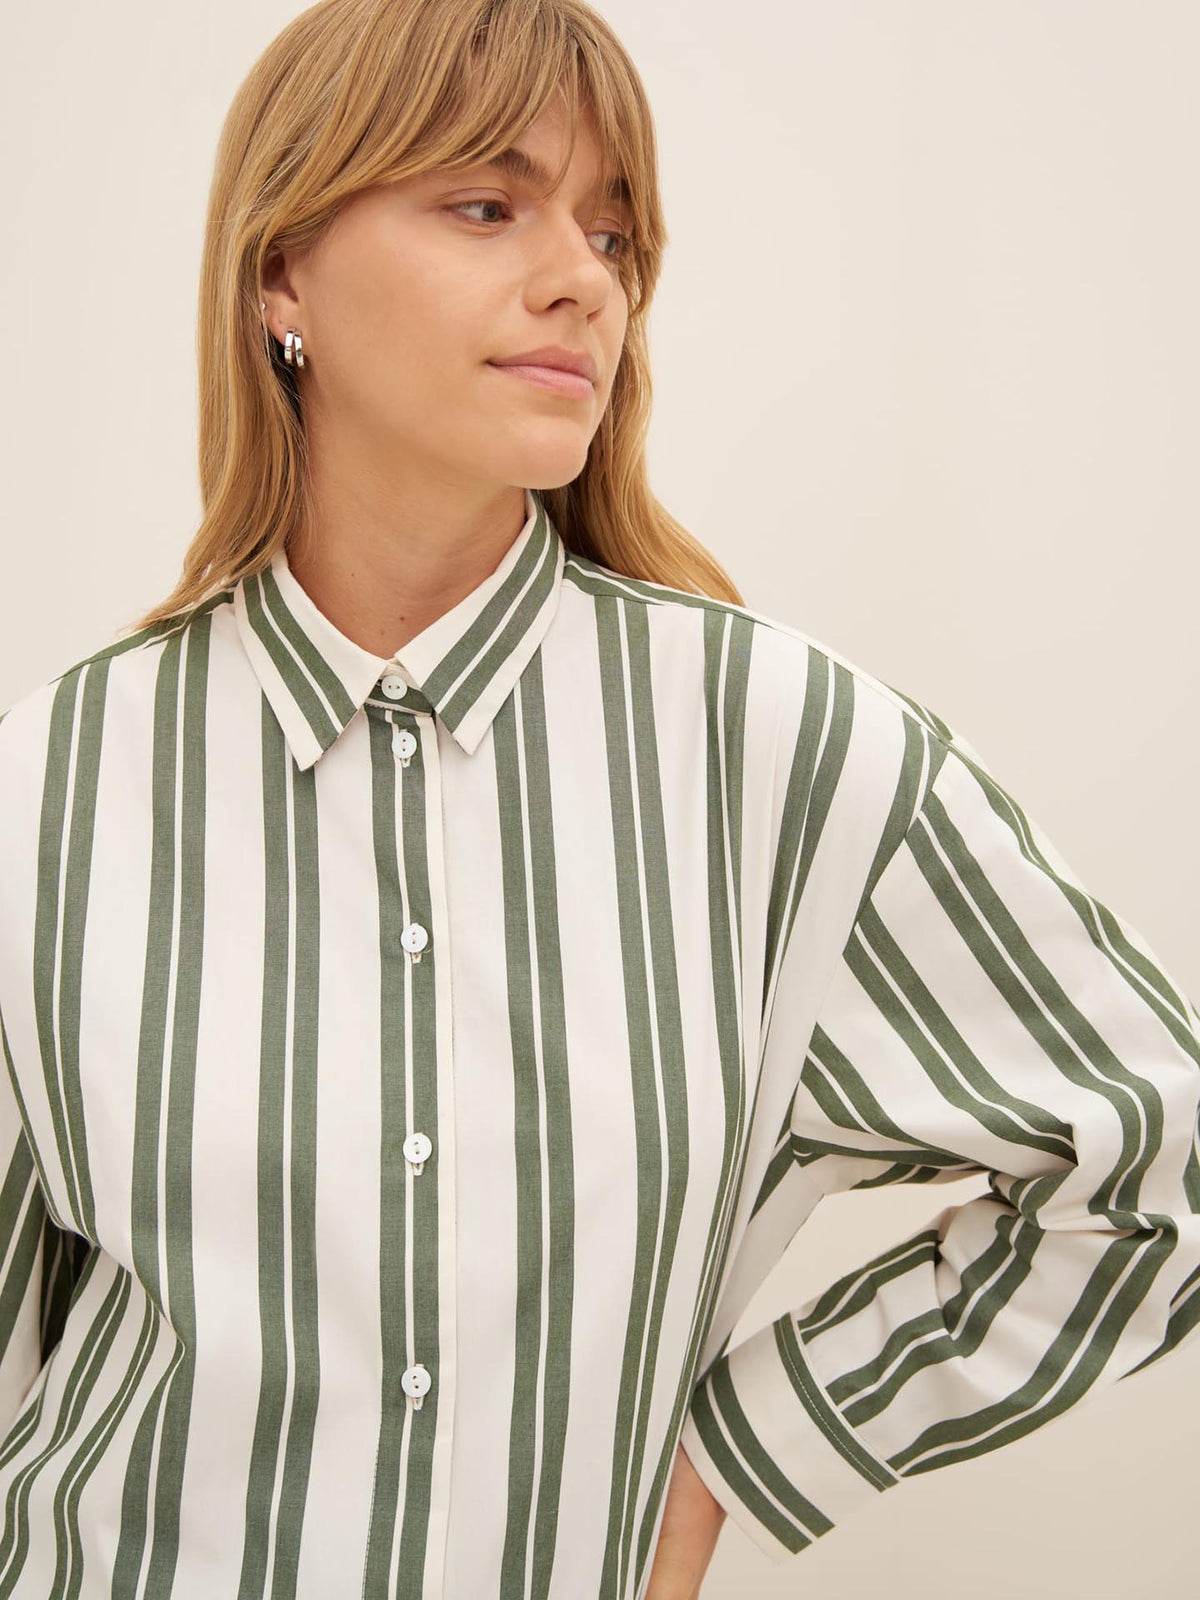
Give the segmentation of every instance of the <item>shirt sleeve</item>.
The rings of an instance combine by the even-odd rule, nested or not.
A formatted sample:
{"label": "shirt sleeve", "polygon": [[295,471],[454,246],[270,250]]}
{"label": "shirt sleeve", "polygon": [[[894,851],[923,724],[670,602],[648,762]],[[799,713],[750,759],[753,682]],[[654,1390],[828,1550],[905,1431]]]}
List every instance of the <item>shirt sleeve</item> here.
{"label": "shirt sleeve", "polygon": [[60,1227],[49,1213],[13,1084],[6,1040],[2,1040],[6,1061],[0,1069],[0,1443],[7,1439],[15,1424],[23,1401],[61,1337],[69,1302],[90,1242]]}
{"label": "shirt sleeve", "polygon": [[817,1296],[717,1356],[694,1388],[680,1441],[699,1474],[747,1535],[775,1562],[797,1553],[902,1479],[979,1457],[1065,1415],[1071,1407],[1183,1345],[1200,1322],[1200,1016],[1137,931],[1087,892],[1054,847],[964,741],[952,738],[942,764],[894,853],[861,906],[817,1012],[789,1113],[790,1152],[823,1194],[987,1173],[989,1191],[940,1213],[924,1228],[847,1271]]}

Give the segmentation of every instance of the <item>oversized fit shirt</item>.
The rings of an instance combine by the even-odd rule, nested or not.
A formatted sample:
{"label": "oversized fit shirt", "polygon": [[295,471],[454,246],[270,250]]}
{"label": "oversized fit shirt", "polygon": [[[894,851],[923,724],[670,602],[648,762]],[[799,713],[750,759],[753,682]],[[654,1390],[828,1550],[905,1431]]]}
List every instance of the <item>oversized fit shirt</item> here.
{"label": "oversized fit shirt", "polygon": [[[375,657],[332,626],[291,573],[285,555],[173,622],[122,637],[11,704],[0,723],[0,1179],[0,1597],[631,1600],[644,1595],[677,1446],[756,1545],[785,1560],[902,1481],[1000,1448],[1181,1345],[1200,1321],[1200,1016],[1136,931],[1088,893],[1027,813],[939,716],[791,627],[737,605],[621,575],[567,549],[538,494],[526,492],[527,521],[491,576],[390,658]],[[729,1338],[749,1300],[824,1194],[974,1174],[989,1184],[746,1339]]]}

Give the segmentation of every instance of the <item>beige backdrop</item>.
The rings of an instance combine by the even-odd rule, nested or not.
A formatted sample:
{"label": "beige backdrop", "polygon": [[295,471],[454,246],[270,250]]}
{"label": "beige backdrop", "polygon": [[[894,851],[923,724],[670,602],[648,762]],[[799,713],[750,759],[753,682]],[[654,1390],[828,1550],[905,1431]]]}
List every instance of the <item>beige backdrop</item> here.
{"label": "beige backdrop", "polygon": [[[931,706],[971,741],[1098,896],[1139,928],[1188,995],[1200,998],[1197,662],[1200,228],[1196,203],[1200,116],[1200,7],[1192,0],[601,0],[642,70],[656,114],[671,245],[651,324],[657,376],[651,468],[657,493],[728,567],[752,608],[780,617]],[[219,122],[251,59],[301,6],[265,0],[67,4],[7,6],[2,100],[4,564],[0,603],[0,706],[81,658],[170,588],[197,516],[193,337],[202,216]],[[1092,1600],[1184,1594],[1196,1580],[1200,1348],[1177,1355],[990,1457],[914,1478],[780,1568],[727,1523],[704,1587],[704,1600],[776,1596]],[[985,1182],[833,1197],[804,1229],[735,1332],[738,1338]]]}

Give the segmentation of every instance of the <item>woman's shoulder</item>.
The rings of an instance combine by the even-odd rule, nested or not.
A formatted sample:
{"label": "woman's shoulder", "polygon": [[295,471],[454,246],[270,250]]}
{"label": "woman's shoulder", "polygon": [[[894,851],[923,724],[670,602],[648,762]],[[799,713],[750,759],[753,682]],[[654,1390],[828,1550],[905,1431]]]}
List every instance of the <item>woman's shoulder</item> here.
{"label": "woman's shoulder", "polygon": [[[882,807],[915,814],[948,755],[970,749],[934,707],[803,628],[748,605],[622,575],[593,561],[571,556],[564,574],[584,604],[611,595],[646,607],[650,676],[660,664],[666,681],[689,697],[703,698],[727,751],[735,749],[747,791],[770,796],[786,826],[812,821],[814,804],[824,813],[867,820]],[[680,668],[691,661],[695,673]]]}
{"label": "woman's shoulder", "polygon": [[152,679],[162,649],[174,638],[180,638],[201,619],[232,602],[234,590],[226,588],[178,615],[145,627],[119,627],[104,642],[69,661],[61,670],[32,684],[0,709],[0,728],[10,723],[8,738],[15,737],[15,730],[45,715],[56,701],[72,696],[86,679],[93,676],[107,681],[112,675],[131,680],[148,674]]}
{"label": "woman's shoulder", "polygon": [[717,628],[718,646],[746,673],[748,694],[769,703],[783,721],[812,712],[819,696],[834,702],[834,715],[851,708],[859,720],[891,734],[918,731],[932,743],[950,746],[955,738],[953,729],[931,706],[813,634],[774,615],[740,603],[624,575],[593,560],[571,554],[563,574],[582,593],[592,597],[611,595],[651,607],[657,627],[689,633],[697,627]]}
{"label": "woman's shoulder", "polygon": [[197,619],[231,596],[223,593],[179,616],[145,628],[119,628],[103,642],[68,661],[60,670],[29,685],[0,707],[0,787],[29,773],[46,771],[57,748],[69,750],[88,719],[99,723],[118,698],[153,699],[164,649],[172,639],[181,639]]}

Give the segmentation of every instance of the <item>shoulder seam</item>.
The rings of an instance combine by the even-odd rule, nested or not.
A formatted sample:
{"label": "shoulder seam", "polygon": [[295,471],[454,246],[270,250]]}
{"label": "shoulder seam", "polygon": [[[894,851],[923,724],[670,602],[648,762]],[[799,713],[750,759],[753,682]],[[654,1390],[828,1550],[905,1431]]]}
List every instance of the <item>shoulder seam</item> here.
{"label": "shoulder seam", "polygon": [[581,573],[595,578],[630,600],[640,600],[646,604],[667,605],[675,601],[686,609],[701,608],[736,616],[816,650],[832,663],[839,665],[858,682],[879,692],[901,710],[910,714],[936,739],[948,745],[953,743],[954,731],[934,710],[810,633],[779,618],[730,601],[693,593],[649,580],[630,578],[576,553],[569,553],[565,562],[564,575],[573,567]]}
{"label": "shoulder seam", "polygon": [[120,632],[108,643],[72,662],[50,677],[32,685],[7,706],[0,710],[0,724],[7,717],[10,711],[27,697],[52,688],[70,676],[92,666],[166,640],[185,629],[194,621],[233,599],[233,588],[228,588],[208,597],[186,611],[161,623],[121,636]]}

